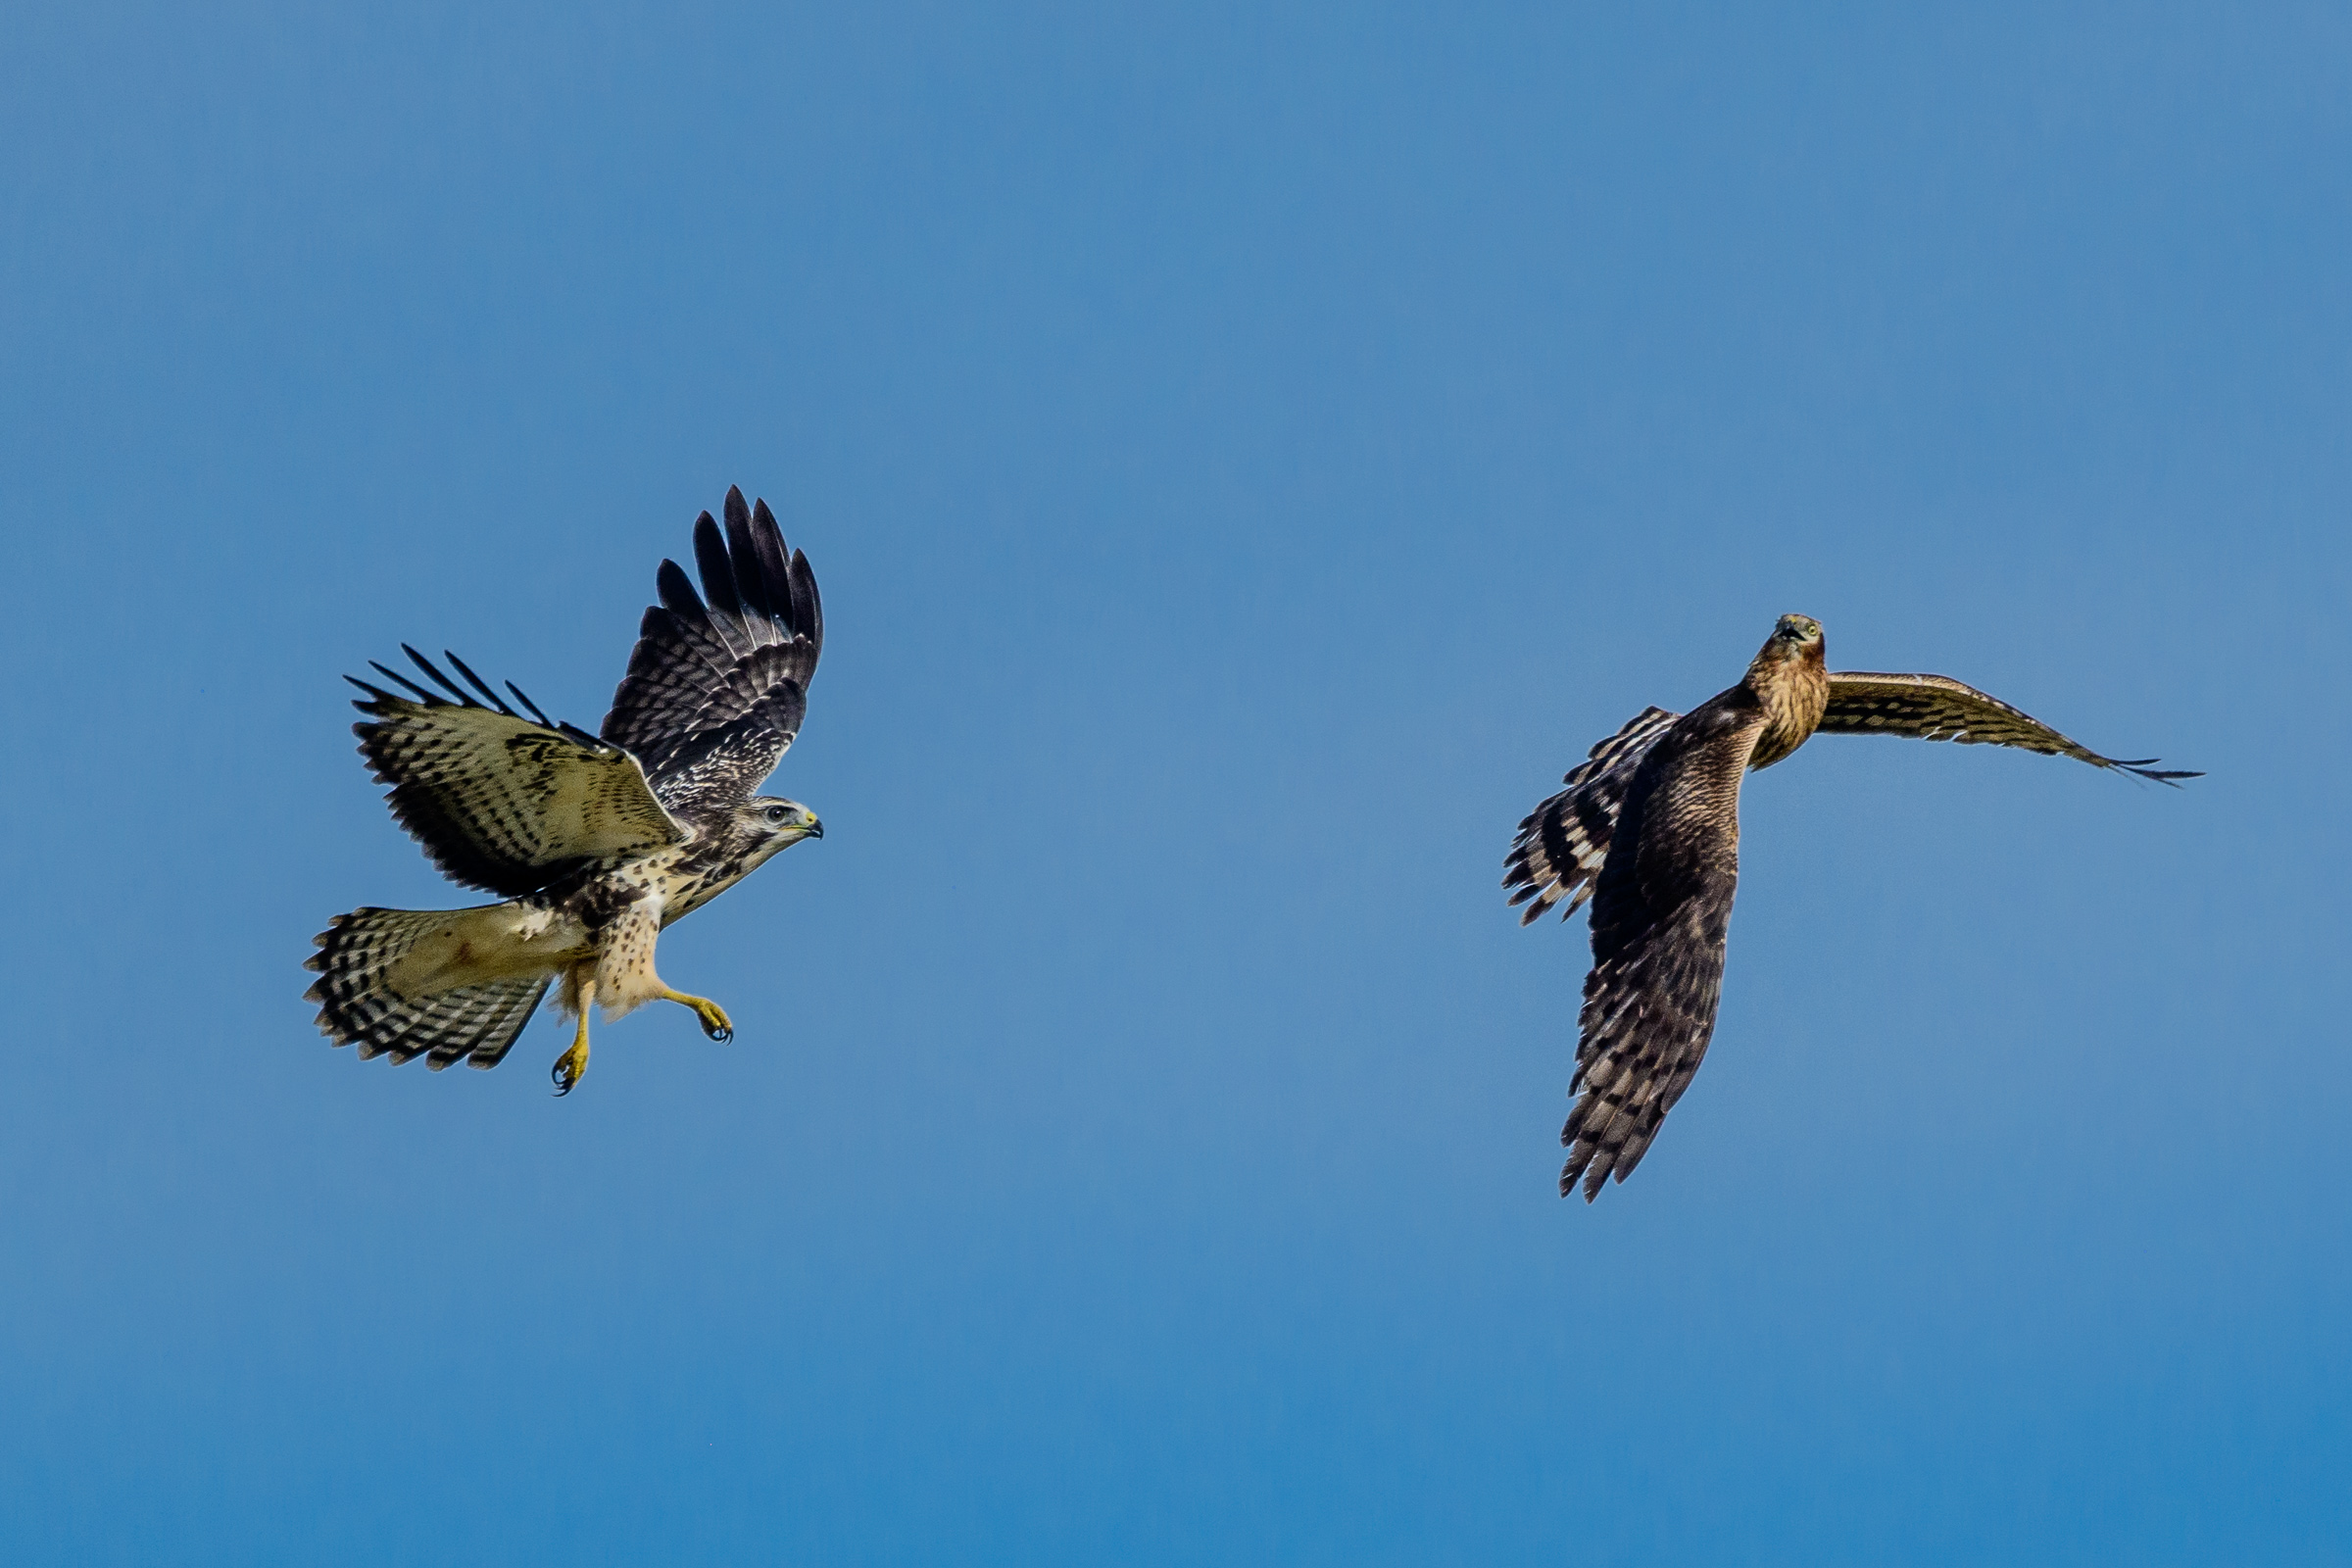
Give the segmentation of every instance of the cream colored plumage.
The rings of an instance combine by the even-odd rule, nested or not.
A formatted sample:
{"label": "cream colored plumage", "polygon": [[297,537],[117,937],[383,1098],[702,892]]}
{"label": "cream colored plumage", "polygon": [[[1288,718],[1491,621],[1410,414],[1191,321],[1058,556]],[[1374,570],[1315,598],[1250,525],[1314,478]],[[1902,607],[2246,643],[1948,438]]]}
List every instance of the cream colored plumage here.
{"label": "cream colored plumage", "polygon": [[658,934],[794,843],[823,833],[813,813],[795,802],[751,795],[797,734],[822,640],[822,612],[806,557],[787,551],[764,502],[752,509],[731,489],[724,534],[707,512],[697,522],[696,546],[707,604],[671,561],[661,564],[662,603],[646,612],[635,652],[599,736],[552,720],[510,685],[520,711],[452,655],[460,683],[413,649],[406,650],[430,686],[377,665],[389,687],[362,681],[360,744],[398,819],[452,880],[509,896],[505,903],[444,912],[361,908],[330,923],[310,962],[320,1029],[362,1055],[495,1066],[552,984],[561,1009],[579,1016],[573,1043],[554,1070],[562,1094],[585,1071],[590,1007],[613,1018],[655,999],[689,1005],[712,1039],[729,1038],[733,1025],[717,1004],[670,989],[654,966]]}

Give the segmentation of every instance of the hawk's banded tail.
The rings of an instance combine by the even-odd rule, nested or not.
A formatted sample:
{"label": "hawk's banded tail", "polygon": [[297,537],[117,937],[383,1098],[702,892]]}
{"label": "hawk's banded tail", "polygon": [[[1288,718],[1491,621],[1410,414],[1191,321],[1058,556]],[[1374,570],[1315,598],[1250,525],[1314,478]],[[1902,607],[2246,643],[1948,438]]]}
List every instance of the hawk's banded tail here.
{"label": "hawk's banded tail", "polygon": [[1522,821],[1505,861],[1504,889],[1511,890],[1510,905],[1527,904],[1521,924],[1531,923],[1566,898],[1563,918],[1592,897],[1596,879],[1604,864],[1620,811],[1635,775],[1648,751],[1680,715],[1651,706],[1591,751],[1588,760],[1565,775],[1566,789],[1546,800]]}
{"label": "hawk's banded tail", "polygon": [[364,907],[336,918],[315,940],[318,948],[304,966],[322,975],[305,996],[320,1005],[317,1024],[337,1046],[356,1045],[363,1059],[388,1054],[400,1064],[422,1054],[436,1072],[462,1058],[478,1069],[496,1066],[535,1010],[554,978],[548,974],[499,979],[410,999],[391,987],[390,974],[423,938],[450,929],[454,916],[473,911],[413,911]]}

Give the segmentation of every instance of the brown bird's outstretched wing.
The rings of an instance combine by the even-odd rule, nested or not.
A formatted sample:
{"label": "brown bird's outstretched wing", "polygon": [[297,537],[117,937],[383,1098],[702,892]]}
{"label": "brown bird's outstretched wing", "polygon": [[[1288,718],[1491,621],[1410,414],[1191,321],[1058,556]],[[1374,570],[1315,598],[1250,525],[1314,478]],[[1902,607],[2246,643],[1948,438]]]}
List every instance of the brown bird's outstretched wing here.
{"label": "brown bird's outstretched wing", "polygon": [[689,836],[655,797],[638,763],[627,752],[571,725],[550,720],[515,687],[508,688],[528,714],[518,712],[454,655],[444,656],[474,691],[460,685],[411,647],[403,650],[440,690],[428,689],[379,663],[372,667],[409,697],[349,677],[368,697],[353,705],[370,717],[353,727],[376,781],[392,786],[386,801],[397,819],[447,877],[511,898],[538,891],[582,865],[610,856],[681,843]]}
{"label": "brown bird's outstretched wing", "polygon": [[1569,1152],[1560,1182],[1563,1197],[1572,1194],[1581,1178],[1588,1202],[1612,1174],[1621,1182],[1642,1158],[1665,1115],[1690,1083],[1708,1047],[1716,1017],[1738,869],[1738,804],[1740,781],[1763,719],[1752,694],[1736,687],[1676,721],[1652,741],[1627,786],[1607,855],[1595,881],[1591,923],[1593,963],[1584,987],[1572,1110],[1561,1135]]}
{"label": "brown bird's outstretched wing", "polygon": [[1511,892],[1510,905],[1528,904],[1521,924],[1532,923],[1566,897],[1563,919],[1592,896],[1592,881],[1600,872],[1625,796],[1644,754],[1680,715],[1652,706],[1591,750],[1588,760],[1565,775],[1566,789],[1544,801],[1521,822],[1506,858],[1503,887]]}
{"label": "brown bird's outstretched wing", "polygon": [[2201,776],[2201,772],[2153,769],[2154,759],[2121,760],[2099,755],[2002,701],[1946,676],[1851,671],[1831,672],[1829,703],[1816,734],[1893,734],[1925,739],[2015,747],[2046,755],[2062,755],[2104,768],[2118,768],[2164,783]]}
{"label": "brown bird's outstretched wing", "polygon": [[707,511],[696,521],[695,550],[704,591],[701,598],[677,564],[664,559],[657,575],[661,604],[646,611],[630,661],[600,732],[604,739],[638,756],[662,805],[688,820],[748,800],[794,740],[806,712],[807,691],[821,650],[823,612],[806,555],[788,550],[765,501],[748,508],[738,487],[726,496],[724,533]]}

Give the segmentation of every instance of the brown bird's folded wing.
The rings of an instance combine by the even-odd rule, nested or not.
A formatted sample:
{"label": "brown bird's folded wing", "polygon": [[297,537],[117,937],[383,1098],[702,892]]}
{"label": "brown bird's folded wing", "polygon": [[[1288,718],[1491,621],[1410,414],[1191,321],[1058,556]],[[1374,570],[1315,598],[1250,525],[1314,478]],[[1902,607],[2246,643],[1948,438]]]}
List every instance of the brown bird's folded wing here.
{"label": "brown bird's folded wing", "polygon": [[601,729],[603,738],[639,756],[661,801],[684,816],[728,808],[750,798],[793,741],[806,713],[807,691],[822,647],[822,613],[813,574],[804,554],[789,552],[765,501],[748,508],[739,488],[729,489],[724,530],[705,512],[697,521],[694,548],[704,590],[701,598],[679,565],[664,559],[657,575],[661,604],[647,610],[626,672]]}
{"label": "brown bird's folded wing", "polygon": [[657,801],[635,758],[574,726],[549,720],[517,688],[508,688],[530,715],[519,713],[452,654],[449,661],[485,703],[404,644],[404,651],[441,690],[432,691],[377,663],[375,669],[410,697],[354,678],[368,699],[353,704],[370,718],[353,727],[377,781],[392,786],[386,801],[397,819],[451,880],[510,897],[535,892],[584,864],[610,856],[686,842],[689,833]]}
{"label": "brown bird's folded wing", "polygon": [[2062,755],[2104,768],[2117,768],[2169,784],[2180,779],[2202,776],[2201,772],[2151,768],[2157,758],[2124,760],[2100,756],[2004,702],[1948,677],[1938,675],[1841,671],[1831,673],[1829,703],[1816,734],[1886,734],[2015,747],[2046,755]]}
{"label": "brown bird's folded wing", "polygon": [[1589,1202],[1612,1174],[1621,1182],[1642,1158],[1665,1115],[1690,1083],[1709,1045],[1716,1016],[1737,877],[1739,785],[1759,724],[1751,700],[1743,712],[1730,704],[1738,689],[1702,707],[1655,741],[1631,782],[1593,896],[1591,925],[1593,963],[1584,985],[1573,1108],[1561,1135],[1569,1152],[1561,1178],[1562,1196],[1573,1194],[1580,1178]]}
{"label": "brown bird's folded wing", "polygon": [[1565,775],[1566,789],[1544,801],[1521,822],[1505,861],[1504,889],[1511,891],[1510,905],[1528,904],[1521,924],[1531,923],[1566,897],[1563,919],[1592,896],[1592,881],[1600,872],[1626,793],[1644,755],[1680,715],[1652,706],[1591,750],[1588,760]]}

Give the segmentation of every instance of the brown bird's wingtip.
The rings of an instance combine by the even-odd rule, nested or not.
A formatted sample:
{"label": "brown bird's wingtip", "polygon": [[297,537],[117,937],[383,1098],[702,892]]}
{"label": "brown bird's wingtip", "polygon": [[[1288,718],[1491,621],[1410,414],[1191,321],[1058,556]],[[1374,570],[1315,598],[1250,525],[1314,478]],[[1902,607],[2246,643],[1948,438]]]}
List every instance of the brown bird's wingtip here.
{"label": "brown bird's wingtip", "polygon": [[2116,759],[2098,758],[2094,756],[2090,760],[2102,765],[2119,769],[2159,782],[2172,783],[2179,780],[2206,776],[2202,770],[2158,769],[2152,765],[2161,760],[2157,758],[2133,759]]}

